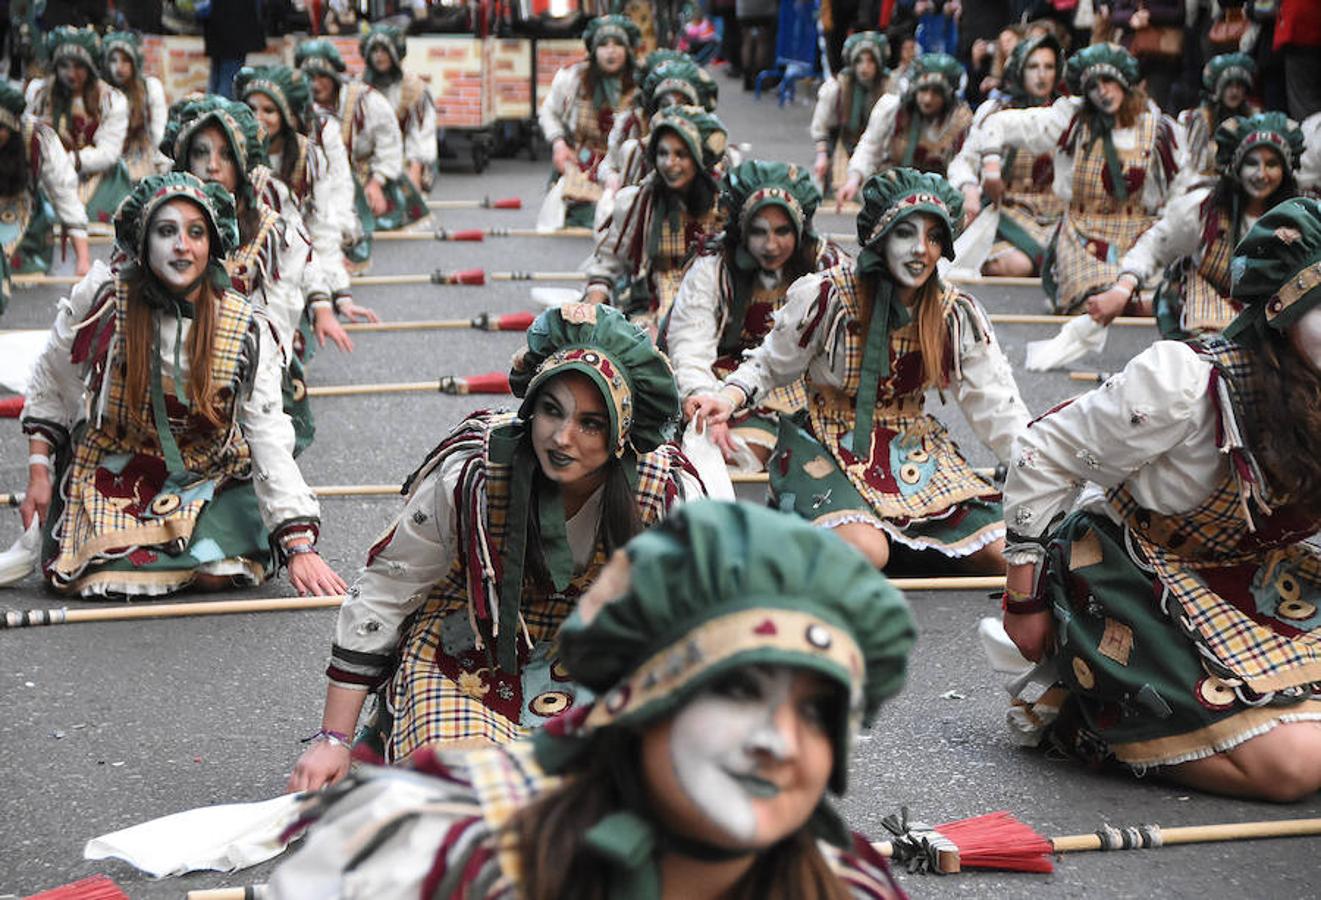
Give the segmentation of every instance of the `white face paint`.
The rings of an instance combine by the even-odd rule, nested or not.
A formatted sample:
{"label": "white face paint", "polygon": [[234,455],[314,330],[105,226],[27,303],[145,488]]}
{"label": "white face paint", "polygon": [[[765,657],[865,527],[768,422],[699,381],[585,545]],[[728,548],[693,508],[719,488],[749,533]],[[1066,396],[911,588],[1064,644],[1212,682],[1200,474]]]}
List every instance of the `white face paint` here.
{"label": "white face paint", "polygon": [[759,211],[749,222],[746,238],[746,245],[749,252],[757,261],[763,271],[779,272],[792,256],[796,248],[797,238],[792,222],[787,214],[779,206],[769,205]]}
{"label": "white face paint", "polygon": [[656,166],[667,187],[674,191],[684,191],[691,185],[697,173],[697,165],[684,141],[671,130],[667,129],[659,139],[656,151]]}
{"label": "white face paint", "polygon": [[201,180],[218,183],[232,193],[236,190],[238,183],[238,168],[230,145],[221,129],[215,125],[207,125],[192,137],[187,150],[189,171]]}
{"label": "white face paint", "polygon": [[731,689],[725,681],[702,691],[676,714],[670,741],[671,759],[678,784],[702,813],[727,834],[741,842],[751,842],[758,832],[757,802],[776,798],[781,787],[759,774],[759,752],[782,761],[788,752],[787,739],[776,727],[776,712],[790,697],[794,673],[789,668],[749,668],[739,671],[747,676],[748,684]]}
{"label": "white face paint", "polygon": [[1244,157],[1239,169],[1239,179],[1249,197],[1253,200],[1265,200],[1279,188],[1284,176],[1282,161],[1278,153],[1269,147],[1261,146],[1253,149]]}
{"label": "white face paint", "polygon": [[532,421],[532,445],[544,476],[563,485],[572,485],[598,476],[608,460],[607,433],[609,429],[609,417],[601,394],[587,376],[576,372],[570,372],[553,379],[542,388],[536,399]]}
{"label": "white face paint", "polygon": [[903,287],[915,288],[925,283],[934,271],[941,253],[940,230],[933,217],[924,214],[910,216],[896,224],[885,239],[884,248],[885,261],[894,280]]}
{"label": "white face paint", "polygon": [[1307,361],[1315,372],[1321,373],[1321,306],[1314,306],[1288,328],[1288,337],[1295,351]]}
{"label": "white face paint", "polygon": [[185,293],[196,284],[205,272],[209,259],[209,233],[204,215],[196,204],[182,199],[168,202],[155,213],[149,225],[146,246],[148,267],[168,292],[177,295]]}
{"label": "white face paint", "polygon": [[1094,107],[1103,114],[1112,115],[1117,112],[1124,99],[1124,92],[1122,86],[1115,80],[1102,77],[1095,80],[1087,90],[1086,94],[1088,99]]}
{"label": "white face paint", "polygon": [[1056,54],[1048,47],[1042,47],[1030,53],[1024,65],[1022,78],[1025,89],[1032,98],[1041,98],[1048,97],[1052,91],[1057,77]]}

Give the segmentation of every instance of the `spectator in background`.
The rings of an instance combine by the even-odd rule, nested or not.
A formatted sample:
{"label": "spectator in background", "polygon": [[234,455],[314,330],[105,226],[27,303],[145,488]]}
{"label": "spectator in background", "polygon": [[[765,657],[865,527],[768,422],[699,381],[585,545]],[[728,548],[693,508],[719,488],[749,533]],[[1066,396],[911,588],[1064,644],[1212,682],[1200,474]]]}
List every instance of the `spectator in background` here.
{"label": "spectator in background", "polygon": [[245,62],[247,54],[264,49],[266,43],[261,12],[261,0],[212,0],[210,13],[204,21],[204,49],[211,62],[208,92],[232,99],[234,77]]}
{"label": "spectator in background", "polygon": [[709,63],[719,48],[719,37],[712,21],[701,8],[696,7],[692,18],[684,28],[679,43],[679,49],[687,53],[701,66]]}
{"label": "spectator in background", "polygon": [[744,91],[752,91],[757,74],[774,66],[776,55],[776,43],[779,3],[775,0],[736,0],[736,13],[742,38],[741,57]]}
{"label": "spectator in background", "polygon": [[726,74],[732,78],[742,78],[741,55],[741,32],[735,11],[736,5],[735,0],[712,0],[712,12],[722,20],[721,39],[718,57],[726,63]]}
{"label": "spectator in background", "polygon": [[962,12],[960,0],[917,0],[911,3],[914,12],[918,17],[916,36],[923,53],[946,53],[952,55],[958,51],[959,29],[959,22]]}
{"label": "spectator in background", "polygon": [[1300,122],[1321,110],[1321,52],[1321,5],[1315,0],[1281,0],[1276,21],[1273,46],[1275,52],[1283,51],[1285,83],[1289,116]]}
{"label": "spectator in background", "polygon": [[1138,59],[1141,79],[1145,82],[1147,95],[1158,104],[1163,111],[1176,110],[1171,101],[1171,90],[1180,77],[1182,69],[1183,48],[1168,53],[1144,52],[1133,47],[1138,33],[1153,29],[1161,30],[1176,29],[1182,37],[1185,18],[1184,0],[1115,0],[1109,9],[1111,27],[1122,29],[1121,44]]}
{"label": "spectator in background", "polygon": [[877,29],[885,0],[821,0],[820,9],[821,30],[825,38],[828,64],[832,75],[840,72],[848,63],[843,57],[843,45],[849,34]]}

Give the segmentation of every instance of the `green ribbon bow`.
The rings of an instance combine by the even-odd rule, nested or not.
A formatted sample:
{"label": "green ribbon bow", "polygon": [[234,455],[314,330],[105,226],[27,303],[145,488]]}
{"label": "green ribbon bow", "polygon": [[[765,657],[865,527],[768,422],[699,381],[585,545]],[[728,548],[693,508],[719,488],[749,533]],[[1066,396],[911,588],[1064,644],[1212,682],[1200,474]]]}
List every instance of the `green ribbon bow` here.
{"label": "green ribbon bow", "polygon": [[1098,139],[1101,141],[1107,169],[1110,175],[1116,199],[1123,201],[1128,199],[1128,191],[1123,169],[1112,138],[1112,132],[1115,117],[1103,114],[1097,116],[1095,120],[1100,126],[1094,126],[1088,146],[1088,154]]}
{"label": "green ribbon bow", "polygon": [[899,299],[893,282],[885,272],[884,258],[869,248],[859,255],[857,269],[858,276],[875,276],[876,289],[863,353],[858,393],[856,399],[852,447],[854,455],[860,458],[868,458],[870,453],[872,423],[880,379],[891,374],[890,353],[890,334],[892,329],[902,327],[911,321],[911,313]]}
{"label": "green ribbon bow", "polygon": [[856,75],[851,79],[852,89],[852,95],[847,128],[850,135],[858,136],[862,129],[862,120],[864,112],[868,110],[867,101],[870,95],[870,86],[862,84]]}
{"label": "green ribbon bow", "polygon": [[613,109],[618,108],[622,95],[622,85],[620,76],[606,76],[598,74],[595,83],[593,98],[594,105],[598,108],[608,106]]}
{"label": "green ribbon bow", "polygon": [[188,404],[181,367],[182,330],[184,320],[193,318],[194,310],[192,304],[157,292],[149,285],[145,292],[147,304],[158,311],[154,317],[150,394],[154,423],[170,482],[175,482],[187,474],[178,445],[171,428],[164,393],[161,366],[161,312],[170,312],[175,318],[175,334],[172,372],[175,398],[184,406]]}

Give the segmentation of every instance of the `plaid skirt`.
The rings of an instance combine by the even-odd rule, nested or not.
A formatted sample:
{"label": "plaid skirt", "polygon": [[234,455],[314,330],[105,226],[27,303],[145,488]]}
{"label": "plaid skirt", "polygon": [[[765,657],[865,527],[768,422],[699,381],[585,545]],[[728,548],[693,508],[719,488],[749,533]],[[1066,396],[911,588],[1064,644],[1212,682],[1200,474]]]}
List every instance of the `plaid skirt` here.
{"label": "plaid skirt", "polygon": [[1121,273],[1120,260],[1152,223],[1152,219],[1144,215],[1090,215],[1070,209],[1059,225],[1042,266],[1043,287],[1057,314],[1068,315],[1077,313],[1089,296],[1108,289]]}

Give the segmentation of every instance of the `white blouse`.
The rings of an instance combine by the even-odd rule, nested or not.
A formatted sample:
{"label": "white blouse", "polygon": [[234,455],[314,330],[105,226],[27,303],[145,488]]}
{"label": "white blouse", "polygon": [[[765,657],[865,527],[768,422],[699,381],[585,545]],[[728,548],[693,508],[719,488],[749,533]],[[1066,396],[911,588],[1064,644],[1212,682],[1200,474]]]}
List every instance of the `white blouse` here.
{"label": "white blouse", "polygon": [[[405,126],[402,131],[403,147],[403,157],[408,163],[419,162],[426,168],[436,165],[438,154],[437,123],[435,102],[429,90],[424,90],[418,104],[422,111],[421,122],[408,110]],[[402,78],[380,90],[392,108],[397,111],[402,100],[403,84]]]}
{"label": "white blouse", "polygon": [[371,174],[383,183],[399,179],[403,173],[403,140],[393,108],[384,95],[370,87],[360,91],[355,110],[347,110],[348,84],[341,84],[335,109],[317,106],[318,112],[326,112],[338,118],[342,135],[346,127],[343,123],[348,119],[361,114],[363,123],[353,135],[352,160],[367,160]]}
{"label": "white blouse", "polygon": [[[79,176],[87,177],[109,170],[121,160],[129,119],[127,100],[119,90],[103,81],[99,85],[100,100],[98,113],[98,123],[92,144],[78,151],[77,158]],[[35,79],[28,84],[26,93],[27,107],[40,119],[49,114],[47,93],[49,79]]]}
{"label": "white blouse", "polygon": [[79,178],[73,166],[72,158],[53,129],[41,122],[34,122],[34,133],[37,139],[41,159],[38,168],[38,182],[47,199],[51,203],[57,218],[71,237],[86,237],[88,222],[86,208],[78,196]]}

